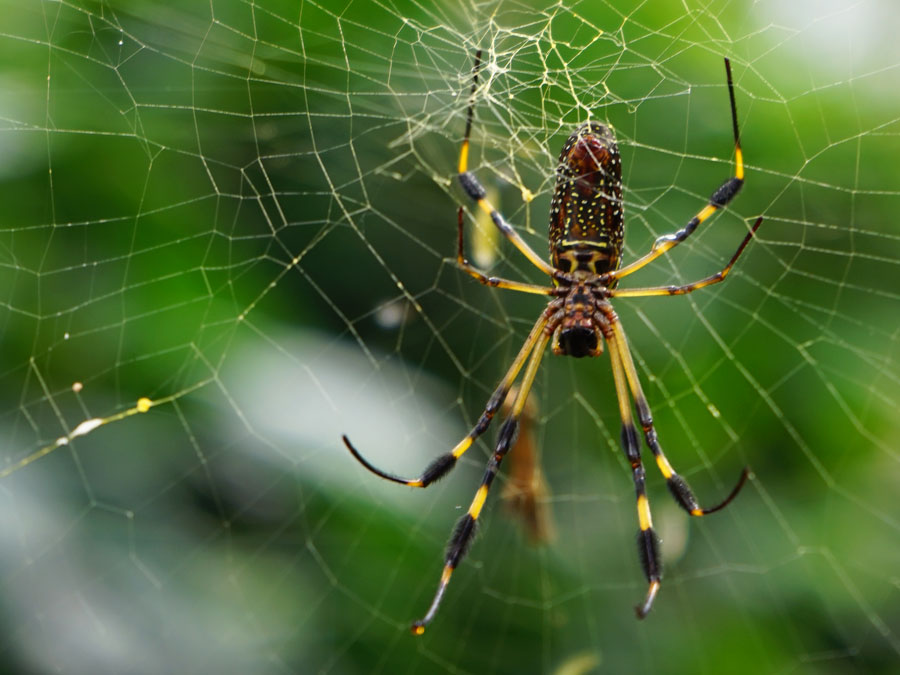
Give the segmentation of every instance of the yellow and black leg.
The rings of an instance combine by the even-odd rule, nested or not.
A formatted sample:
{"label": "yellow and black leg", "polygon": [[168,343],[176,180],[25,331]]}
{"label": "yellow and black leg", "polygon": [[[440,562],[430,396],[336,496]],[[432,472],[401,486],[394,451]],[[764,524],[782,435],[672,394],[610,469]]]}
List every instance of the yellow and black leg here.
{"label": "yellow and black leg", "polygon": [[495,449],[488,462],[480,485],[466,514],[461,517],[454,529],[447,548],[443,570],[436,593],[430,606],[423,618],[413,623],[411,629],[414,635],[422,635],[427,625],[432,621],[437,611],[453,572],[467,553],[475,535],[478,519],[481,514],[491,485],[498,472],[502,460],[514,442],[518,426],[518,421],[526,402],[544,351],[549,340],[549,336],[546,331],[542,331],[536,344],[509,416],[501,427]]}
{"label": "yellow and black leg", "polygon": [[420,477],[414,479],[404,478],[382,471],[370,463],[351,443],[346,435],[341,436],[345,445],[357,461],[372,473],[386,480],[411,487],[424,488],[443,477],[456,466],[457,460],[471,447],[475,440],[487,430],[495,414],[504,401],[521,368],[536,345],[543,339],[545,327],[552,316],[558,311],[562,301],[558,300],[550,303],[536,323],[509,369],[490,398],[478,421],[468,434],[449,452],[439,456],[428,465]]}
{"label": "yellow and black leg", "polygon": [[606,334],[622,422],[622,442],[625,455],[631,466],[636,495],[639,526],[637,541],[639,557],[643,570],[648,582],[648,588],[644,603],[635,607],[636,615],[642,619],[649,613],[661,582],[661,565],[659,551],[659,540],[652,526],[652,519],[645,486],[645,473],[640,456],[640,443],[634,422],[629,394],[620,354],[617,348],[617,334],[610,329],[605,329]]}
{"label": "yellow and black leg", "polygon": [[744,171],[743,156],[741,147],[730,61],[726,57],[725,62],[733,128],[735,160],[735,171],[734,176],[726,180],[710,197],[706,206],[702,209],[681,229],[675,233],[661,236],[654,242],[650,252],[633,262],[615,271],[609,272],[608,277],[610,282],[620,279],[637,271],[667,252],[689,237],[697,227],[721,208],[727,205],[739,193],[744,181]]}
{"label": "yellow and black leg", "polygon": [[465,256],[464,245],[464,230],[463,209],[461,206],[458,211],[458,244],[457,261],[460,267],[479,282],[487,286],[541,295],[559,295],[559,288],[542,286],[488,276],[469,263]]}
{"label": "yellow and black leg", "polygon": [[732,268],[763,221],[763,217],[759,217],[741,243],[729,262],[722,270],[701,280],[680,286],[673,285],[653,287],[645,287],[626,289],[613,289],[609,291],[609,297],[637,297],[682,295],[724,281]]}
{"label": "yellow and black leg", "polygon": [[710,508],[702,508],[685,479],[677,474],[661,449],[653,423],[649,406],[642,390],[621,324],[610,308],[606,313],[613,336],[610,352],[617,352],[629,387],[635,402],[639,420],[648,446],[654,455],[657,465],[664,478],[671,493],[678,504],[688,513],[693,516],[704,516],[722,509],[734,499],[749,477],[749,468],[745,467],[730,494],[719,504]]}
{"label": "yellow and black leg", "polygon": [[470,95],[464,139],[461,147],[458,168],[458,178],[461,186],[465,192],[484,212],[488,214],[494,224],[503,235],[509,241],[537,267],[549,276],[553,277],[558,272],[551,265],[540,257],[520,236],[515,230],[491,204],[486,198],[486,191],[474,174],[468,170],[468,162],[471,130],[474,116],[475,95],[481,62],[481,50],[477,50],[473,70],[473,80]]}

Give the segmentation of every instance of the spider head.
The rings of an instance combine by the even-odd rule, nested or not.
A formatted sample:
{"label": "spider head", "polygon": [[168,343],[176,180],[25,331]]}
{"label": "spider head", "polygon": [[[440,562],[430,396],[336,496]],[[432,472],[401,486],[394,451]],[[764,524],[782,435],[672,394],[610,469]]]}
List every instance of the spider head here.
{"label": "spider head", "polygon": [[553,345],[553,352],[558,355],[566,355],[578,358],[599,355],[603,351],[602,343],[599,339],[595,328],[586,326],[569,326],[560,328],[556,333]]}
{"label": "spider head", "polygon": [[568,288],[563,303],[561,316],[553,331],[553,352],[558,355],[566,355],[578,358],[601,355],[603,349],[599,326],[595,314],[597,298],[589,284],[582,281],[577,281]]}
{"label": "spider head", "polygon": [[560,331],[557,345],[562,350],[562,354],[574,357],[579,358],[591,355],[597,349],[598,343],[597,337],[595,332],[588,328],[576,327]]}

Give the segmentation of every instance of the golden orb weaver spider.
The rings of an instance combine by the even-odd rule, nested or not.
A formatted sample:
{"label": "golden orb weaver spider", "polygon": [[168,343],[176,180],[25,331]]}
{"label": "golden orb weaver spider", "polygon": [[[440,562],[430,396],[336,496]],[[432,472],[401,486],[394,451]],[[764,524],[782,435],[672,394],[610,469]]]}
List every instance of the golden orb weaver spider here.
{"label": "golden orb weaver spider", "polygon": [[465,133],[459,156],[458,179],[465,193],[488,215],[499,230],[528,260],[551,278],[554,286],[548,287],[491,277],[472,266],[464,256],[462,206],[458,211],[457,262],[464,271],[484,285],[552,297],[472,429],[451,451],[436,458],[416,480],[388,474],[369,463],[344,435],[345,446],[364,467],[381,478],[410,487],[424,488],[446,475],[479,436],[485,432],[524,366],[525,371],[510,412],[499,432],[496,445],[471,505],[455,526],[447,548],[443,570],[434,598],[424,617],[412,624],[412,633],[420,635],[435,616],[453,572],[469,549],[490,487],[516,435],[519,421],[545,349],[552,338],[552,352],[577,358],[599,356],[607,342],[621,418],[623,450],[631,467],[637,502],[639,557],[649,586],[643,603],[635,607],[638,618],[647,616],[662,582],[659,542],[653,528],[632,401],[647,444],[676,502],[691,516],[703,516],[722,509],[735,498],[750,474],[746,466],[730,494],[714,508],[702,508],[684,478],[677,474],[662,451],[621,323],[611,304],[610,298],[680,295],[723,281],[761,224],[762,217],[758,218],[724,269],[708,277],[686,285],[616,289],[619,279],[638,271],[686,239],[703,222],[737,195],[745,179],[730,61],[725,59],[734,140],[735,172],[710,197],[707,204],[678,232],[658,237],[647,254],[620,268],[624,229],[620,156],[614,136],[609,127],[593,121],[582,124],[568,137],[558,160],[556,185],[550,208],[549,244],[552,264],[541,259],[487,200],[484,187],[468,169],[468,152],[482,50],[476,51]]}

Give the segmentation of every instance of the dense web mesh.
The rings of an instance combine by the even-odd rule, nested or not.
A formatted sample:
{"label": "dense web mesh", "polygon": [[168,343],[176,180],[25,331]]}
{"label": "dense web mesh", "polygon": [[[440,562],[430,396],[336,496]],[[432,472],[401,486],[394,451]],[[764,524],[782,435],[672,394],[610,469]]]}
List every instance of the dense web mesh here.
{"label": "dense web mesh", "polygon": [[[5,2],[0,5],[0,390],[3,654],[9,672],[779,672],[895,672],[900,654],[900,524],[895,495],[900,486],[900,237],[895,223],[900,207],[900,52],[894,34],[899,10],[892,2],[487,2]],[[482,287],[455,266],[456,208],[465,205],[469,253],[490,274],[541,284],[548,280],[477,215],[454,180],[475,49],[484,50],[469,163],[505,215],[542,255],[558,148],[577,124],[593,119],[613,126],[622,153],[627,263],[686,223],[733,168],[723,56],[731,57],[748,177],[742,194],[686,242],[621,285],[684,284],[721,269],[758,214],[766,221],[726,282],[683,297],[622,299],[617,304],[666,454],[707,505],[723,497],[745,464],[754,478],[722,513],[688,522],[648,461],[649,497],[662,542],[665,577],[653,614],[638,623],[632,609],[646,591],[634,543],[637,520],[609,360],[545,357],[528,409],[529,429],[509,460],[536,450],[547,490],[536,493],[537,534],[516,496],[515,465],[503,468],[469,557],[457,570],[436,620],[421,639],[407,633],[434,594],[449,530],[471,499],[497,430],[489,431],[447,479],[423,492],[382,482],[355,463],[339,439],[346,432],[375,465],[411,477],[467,433],[543,307],[542,298]]]}

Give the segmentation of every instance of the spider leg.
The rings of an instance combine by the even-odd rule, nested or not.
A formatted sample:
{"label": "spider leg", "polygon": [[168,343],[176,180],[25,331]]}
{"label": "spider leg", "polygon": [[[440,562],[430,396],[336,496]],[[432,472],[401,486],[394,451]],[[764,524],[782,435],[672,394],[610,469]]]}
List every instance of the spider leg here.
{"label": "spider leg", "polygon": [[488,276],[470,264],[464,254],[464,231],[463,210],[461,206],[458,211],[458,245],[457,260],[459,265],[464,271],[484,285],[528,293],[543,295],[554,295],[558,293],[558,289],[554,287],[548,287],[535,285]]}
{"label": "spider leg", "polygon": [[667,286],[634,288],[630,289],[612,289],[608,291],[610,297],[637,297],[682,295],[724,281],[737,260],[743,252],[764,219],[759,217],[743,240],[727,265],[720,271],[701,280],[680,286],[671,285]]}
{"label": "spider leg", "polygon": [[518,426],[518,420],[524,407],[550,336],[549,331],[541,330],[509,416],[501,427],[495,449],[488,462],[480,485],[466,514],[461,517],[455,526],[447,548],[443,570],[435,596],[424,617],[412,624],[411,631],[416,635],[423,634],[426,627],[434,618],[453,572],[468,551],[476,531],[477,521],[483,509],[489,490],[504,457],[514,442]]}
{"label": "spider leg", "polygon": [[744,182],[744,171],[743,158],[740,140],[730,61],[726,57],[725,62],[734,136],[735,160],[735,171],[734,176],[726,180],[710,197],[706,206],[702,209],[678,232],[661,236],[653,244],[650,252],[631,263],[617,270],[608,273],[609,280],[620,279],[637,271],[670,250],[690,236],[698,226],[721,208],[727,205],[739,192]]}
{"label": "spider leg", "polygon": [[529,261],[552,278],[557,271],[544,260],[530,247],[504,218],[490,203],[486,198],[486,191],[474,174],[468,170],[468,161],[471,129],[474,116],[475,94],[481,62],[481,50],[477,50],[473,68],[473,78],[467,115],[467,119],[464,139],[461,147],[458,168],[458,179],[464,191],[482,210],[488,214],[495,225],[500,231]]}
{"label": "spider leg", "polygon": [[648,403],[641,387],[624,332],[617,317],[610,307],[604,311],[610,326],[610,330],[614,337],[609,350],[617,352],[636,406],[639,421],[643,430],[645,439],[653,454],[660,470],[675,501],[689,514],[697,517],[707,515],[722,509],[734,499],[749,477],[749,467],[744,467],[736,484],[729,495],[721,502],[715,506],[708,508],[701,507],[686,480],[676,473],[660,447]]}
{"label": "spider leg", "polygon": [[538,319],[509,369],[490,398],[478,421],[468,434],[449,452],[439,456],[428,465],[420,477],[414,479],[404,478],[382,471],[367,461],[351,443],[346,435],[341,436],[345,445],[358,462],[371,472],[384,479],[411,487],[424,488],[446,475],[455,466],[457,461],[471,446],[475,440],[487,430],[495,414],[502,404],[526,360],[537,344],[542,344],[545,328],[558,312],[562,301],[552,301]]}
{"label": "spider leg", "polygon": [[649,585],[646,597],[643,603],[635,608],[638,618],[642,619],[649,613],[661,582],[661,563],[659,553],[659,539],[652,527],[652,519],[645,486],[645,474],[640,455],[640,445],[634,421],[628,389],[620,354],[618,334],[603,315],[598,315],[598,319],[604,327],[604,332],[609,348],[610,357],[622,422],[622,439],[624,452],[631,466],[636,495],[639,524],[637,543],[641,564]]}

